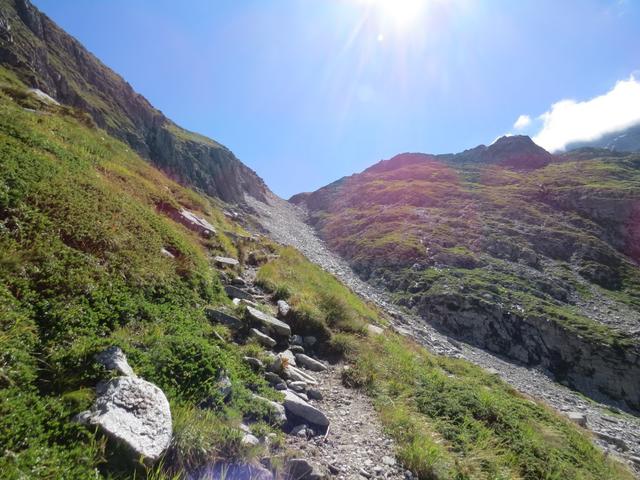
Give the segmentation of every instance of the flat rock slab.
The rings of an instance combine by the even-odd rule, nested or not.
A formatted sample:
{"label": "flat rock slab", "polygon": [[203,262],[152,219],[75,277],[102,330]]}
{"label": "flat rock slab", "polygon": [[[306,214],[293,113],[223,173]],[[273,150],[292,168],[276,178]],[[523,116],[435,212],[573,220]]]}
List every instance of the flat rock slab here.
{"label": "flat rock slab", "polygon": [[236,259],[229,257],[215,256],[214,258],[214,262],[222,266],[229,266],[234,267],[238,265],[239,265],[239,261]]}
{"label": "flat rock slab", "polygon": [[77,417],[80,422],[91,425],[97,425],[106,435],[124,445],[134,452],[136,457],[142,456],[145,460],[156,461],[165,451],[169,447],[172,435],[172,421],[169,403],[163,392],[156,386],[151,383],[136,377],[122,376],[111,380],[98,386],[97,391],[98,396],[91,410],[82,413]]}
{"label": "flat rock slab", "polygon": [[225,285],[225,291],[230,298],[236,298],[244,300],[248,300],[255,303],[255,299],[253,295],[249,293],[242,289],[232,285]]}
{"label": "flat rock slab", "polygon": [[244,323],[243,321],[239,319],[220,310],[210,307],[205,307],[205,314],[209,321],[226,325],[233,329],[238,329],[242,327]]}
{"label": "flat rock slab", "polygon": [[181,223],[190,228],[197,231],[205,236],[210,236],[216,233],[216,229],[208,221],[192,212],[185,209],[183,209],[178,212],[178,218]]}
{"label": "flat rock slab", "polygon": [[284,404],[285,410],[298,417],[310,423],[323,427],[327,427],[329,424],[329,420],[323,412],[308,403],[293,392],[288,390],[284,392],[285,396]]}
{"label": "flat rock slab", "polygon": [[326,370],[327,368],[323,363],[308,356],[304,354],[296,354],[295,356],[297,364],[306,368],[310,370],[318,372]]}
{"label": "flat rock slab", "polygon": [[248,305],[247,308],[247,313],[250,319],[260,323],[269,330],[281,336],[288,337],[291,335],[291,329],[287,324],[277,319],[276,318]]}

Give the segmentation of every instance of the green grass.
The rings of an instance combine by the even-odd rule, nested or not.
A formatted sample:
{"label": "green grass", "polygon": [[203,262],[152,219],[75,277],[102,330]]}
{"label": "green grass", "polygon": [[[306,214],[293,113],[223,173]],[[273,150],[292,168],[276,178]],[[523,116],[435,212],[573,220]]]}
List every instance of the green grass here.
{"label": "green grass", "polygon": [[[172,458],[181,465],[200,460],[186,438],[207,436],[203,455],[255,456],[261,452],[238,449],[236,439],[230,434],[244,416],[260,419],[271,417],[267,409],[251,400],[252,390],[272,398],[276,393],[243,362],[241,350],[231,343],[218,340],[203,312],[203,306],[229,303],[209,259],[214,254],[236,255],[236,247],[223,232],[239,230],[225,219],[216,201],[179,186],[133,153],[130,148],[87,123],[77,111],[41,104],[8,72],[0,68],[0,295],[0,469],[3,478],[128,478],[145,475],[143,467],[125,462],[93,431],[70,421],[73,416],[91,405],[96,383],[110,375],[94,363],[94,355],[109,345],[120,345],[137,374],[159,386],[167,394],[177,419]],[[219,234],[206,240],[170,219],[159,206],[192,209],[215,225]],[[217,390],[217,378],[225,371],[234,386],[230,402],[224,404]],[[162,256],[161,248],[169,248],[177,258]],[[221,433],[212,438],[206,428]],[[210,411],[198,408],[205,401]]]}
{"label": "green grass", "polygon": [[[343,382],[355,388],[360,388],[371,396],[385,428],[397,443],[397,455],[404,465],[421,479],[520,479],[527,480],[571,478],[582,479],[632,479],[632,475],[624,466],[607,458],[592,443],[588,434],[547,408],[521,396],[502,381],[465,361],[448,359],[435,356],[405,338],[388,332],[379,336],[341,331],[341,321],[328,327],[332,352],[341,354],[353,366],[343,375]],[[273,290],[280,288],[290,292],[289,299],[294,308],[300,304],[317,313],[320,322],[325,316],[323,292],[328,291],[333,296],[343,299],[341,314],[347,318],[384,323],[382,316],[375,308],[364,303],[330,275],[304,259],[302,255],[290,248],[282,248],[279,257],[261,268],[257,277]]]}
{"label": "green grass", "polygon": [[607,479],[633,478],[626,468],[615,461],[607,459],[591,442],[587,434],[541,405],[522,397],[500,380],[463,361],[436,357],[400,337],[385,335],[361,342],[351,357],[356,365],[346,374],[346,381],[366,389],[373,398],[386,428],[398,443],[398,455],[406,467],[423,479],[554,479],[558,478]]}
{"label": "green grass", "polygon": [[276,293],[278,297],[286,298],[293,310],[292,317],[289,321],[299,330],[319,334],[326,339],[330,336],[330,330],[353,332],[361,332],[366,323],[380,323],[385,322],[376,309],[364,303],[352,292],[347,289],[334,277],[329,275],[316,265],[310,262],[296,250],[290,247],[284,247],[279,250],[278,258],[262,266],[258,272],[257,280],[267,290]]}

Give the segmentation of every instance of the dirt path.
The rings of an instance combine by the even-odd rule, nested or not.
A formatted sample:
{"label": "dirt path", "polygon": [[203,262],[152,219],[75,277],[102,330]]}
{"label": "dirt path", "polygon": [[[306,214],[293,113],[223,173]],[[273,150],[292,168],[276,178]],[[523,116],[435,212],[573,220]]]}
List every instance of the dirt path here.
{"label": "dirt path", "polygon": [[313,374],[320,382],[318,388],[323,396],[322,400],[312,401],[312,404],[324,412],[330,420],[330,428],[326,437],[319,436],[308,439],[304,436],[287,436],[287,447],[301,452],[301,456],[325,465],[340,480],[360,479],[374,477],[400,480],[405,478],[404,471],[397,462],[394,455],[395,446],[393,441],[384,433],[376,412],[369,398],[358,390],[348,389],[342,385],[340,372],[342,367],[337,365],[324,372]]}
{"label": "dirt path", "polygon": [[463,358],[487,369],[494,369],[500,377],[525,395],[544,402],[559,412],[575,411],[584,413],[587,418],[587,428],[594,433],[594,442],[608,453],[621,457],[630,463],[640,478],[640,419],[629,414],[619,412],[616,408],[593,401],[557,383],[542,371],[507,361],[476,347],[450,339],[438,332],[422,319],[402,312],[389,302],[385,293],[360,280],[345,261],[330,251],[311,227],[304,222],[305,214],[297,207],[273,195],[266,204],[247,196],[247,202],[258,214],[258,220],[276,241],[296,247],[312,261],[339,278],[355,292],[378,305],[393,317],[393,326],[399,332],[415,339],[431,351],[438,354]]}

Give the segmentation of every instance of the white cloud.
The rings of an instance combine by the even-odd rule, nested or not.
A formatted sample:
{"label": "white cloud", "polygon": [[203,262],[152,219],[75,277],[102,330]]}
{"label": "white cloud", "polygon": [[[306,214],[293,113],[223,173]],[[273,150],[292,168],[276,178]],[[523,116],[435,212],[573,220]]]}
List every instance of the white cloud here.
{"label": "white cloud", "polygon": [[528,115],[520,115],[512,127],[517,130],[522,130],[529,126],[531,123],[531,117]]}
{"label": "white cloud", "polygon": [[[632,75],[629,79],[617,82],[613,89],[603,95],[585,101],[577,102],[573,100],[562,100],[552,105],[551,109],[538,117],[542,124],[541,130],[532,139],[539,145],[552,152],[565,149],[571,143],[583,141],[594,141],[607,134],[616,132],[640,123],[640,82]],[[515,123],[517,124],[523,116]]]}

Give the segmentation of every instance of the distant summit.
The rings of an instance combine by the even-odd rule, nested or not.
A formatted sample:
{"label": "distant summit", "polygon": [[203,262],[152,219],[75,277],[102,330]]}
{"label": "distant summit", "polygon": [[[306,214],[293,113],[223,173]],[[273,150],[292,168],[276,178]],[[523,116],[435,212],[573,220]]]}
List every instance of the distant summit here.
{"label": "distant summit", "polygon": [[453,159],[458,162],[471,163],[490,163],[518,169],[535,169],[543,167],[550,164],[554,156],[541,147],[534,143],[530,137],[523,135],[517,135],[515,136],[503,136],[487,147],[482,145],[453,156]]}

